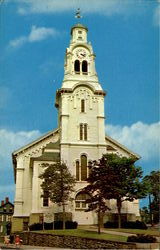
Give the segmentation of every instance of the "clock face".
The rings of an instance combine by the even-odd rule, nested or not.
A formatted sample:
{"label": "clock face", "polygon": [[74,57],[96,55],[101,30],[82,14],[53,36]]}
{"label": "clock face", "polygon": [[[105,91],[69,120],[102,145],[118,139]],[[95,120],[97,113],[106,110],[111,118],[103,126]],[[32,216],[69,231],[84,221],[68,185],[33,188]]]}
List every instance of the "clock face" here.
{"label": "clock face", "polygon": [[81,59],[85,57],[86,57],[86,51],[83,49],[78,49],[76,52],[77,57]]}

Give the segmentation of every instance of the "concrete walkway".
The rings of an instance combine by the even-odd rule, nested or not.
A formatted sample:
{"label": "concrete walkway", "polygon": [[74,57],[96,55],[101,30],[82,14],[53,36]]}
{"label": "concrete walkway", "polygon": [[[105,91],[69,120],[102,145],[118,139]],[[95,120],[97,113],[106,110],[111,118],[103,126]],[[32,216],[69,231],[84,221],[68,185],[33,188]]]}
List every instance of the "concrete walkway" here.
{"label": "concrete walkway", "polygon": [[[105,233],[115,235],[127,236],[136,235],[134,234],[128,233],[115,231],[104,229],[102,227],[101,232],[102,234],[102,232]],[[77,228],[82,229],[89,231],[96,231],[97,233],[97,229],[98,230],[96,226],[81,226],[83,227],[80,226]]]}
{"label": "concrete walkway", "polygon": [[[37,246],[21,245],[20,247],[16,248],[17,247],[13,244],[9,244],[8,246],[2,243],[0,243],[0,250],[4,249],[8,249],[9,250],[9,249],[24,250],[31,250],[29,249],[38,250],[50,250],[52,249],[57,250],[61,249],[62,250],[62,248],[46,247]],[[68,250],[68,248],[64,249],[63,247],[63,250]],[[76,248],[75,250],[77,250]]]}

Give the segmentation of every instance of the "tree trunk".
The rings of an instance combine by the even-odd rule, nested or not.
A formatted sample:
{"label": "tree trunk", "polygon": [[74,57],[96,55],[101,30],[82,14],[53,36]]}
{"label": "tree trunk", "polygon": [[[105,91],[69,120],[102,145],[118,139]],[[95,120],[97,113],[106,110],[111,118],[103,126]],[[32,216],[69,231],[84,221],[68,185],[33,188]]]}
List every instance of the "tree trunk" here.
{"label": "tree trunk", "polygon": [[65,204],[64,203],[62,204],[63,208],[63,229],[65,229]]}
{"label": "tree trunk", "polygon": [[117,203],[118,217],[118,228],[121,228],[121,211],[122,203],[121,199],[117,199]]}
{"label": "tree trunk", "polygon": [[98,212],[98,234],[102,233],[101,232],[100,230],[101,228],[101,215],[99,210]]}

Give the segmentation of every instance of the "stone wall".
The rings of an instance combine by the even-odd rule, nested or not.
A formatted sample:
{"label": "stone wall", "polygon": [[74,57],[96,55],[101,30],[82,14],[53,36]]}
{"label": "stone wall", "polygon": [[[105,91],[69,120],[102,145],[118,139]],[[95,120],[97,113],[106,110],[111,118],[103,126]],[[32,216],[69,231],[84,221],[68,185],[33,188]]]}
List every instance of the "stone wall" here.
{"label": "stone wall", "polygon": [[29,232],[25,232],[23,233],[19,233],[20,237],[22,238],[24,246],[25,245],[43,246],[56,247],[65,248],[84,249],[136,249],[136,244],[134,243],[127,243],[103,240],[92,239],[88,238],[84,238],[73,236],[61,236],[49,234],[44,234]]}

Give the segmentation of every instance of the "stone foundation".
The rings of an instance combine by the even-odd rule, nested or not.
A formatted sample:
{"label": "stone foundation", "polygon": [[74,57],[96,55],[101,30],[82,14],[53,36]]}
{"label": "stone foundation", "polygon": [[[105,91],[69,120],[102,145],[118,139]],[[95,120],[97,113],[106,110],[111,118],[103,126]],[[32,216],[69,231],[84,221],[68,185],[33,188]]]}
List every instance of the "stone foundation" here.
{"label": "stone foundation", "polygon": [[136,249],[136,244],[134,243],[129,243],[104,240],[99,240],[95,239],[78,237],[74,236],[61,236],[49,234],[44,234],[28,232],[24,232],[26,233],[21,233],[19,234],[23,241],[24,246],[25,245],[29,245],[47,247],[59,247],[63,248],[80,249]]}

